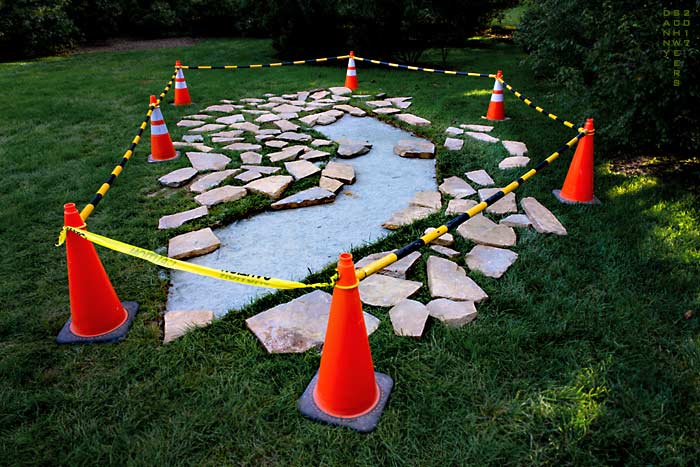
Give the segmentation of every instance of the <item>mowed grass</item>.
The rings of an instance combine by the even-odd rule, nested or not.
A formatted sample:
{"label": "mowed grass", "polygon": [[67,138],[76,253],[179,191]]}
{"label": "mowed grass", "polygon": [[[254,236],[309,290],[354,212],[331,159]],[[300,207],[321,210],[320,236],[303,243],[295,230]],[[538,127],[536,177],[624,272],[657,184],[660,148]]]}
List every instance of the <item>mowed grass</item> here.
{"label": "mowed grass", "polygon": [[[479,320],[458,330],[433,321],[421,340],[394,337],[387,309],[364,307],[383,321],[370,340],[376,369],[392,376],[396,384],[376,432],[367,435],[311,422],[298,415],[296,401],[317,369],[321,353],[312,351],[299,355],[269,355],[245,326],[244,318],[302,293],[279,292],[163,347],[161,343],[162,314],[167,292],[167,276],[149,264],[99,248],[99,254],[121,298],[141,302],[141,310],[127,339],[118,345],[57,346],[53,340],[70,313],[64,249],[53,246],[62,222],[62,205],[69,201],[84,206],[122,156],[145,113],[149,95],[161,92],[177,57],[187,64],[242,64],[275,61],[268,41],[210,40],[186,48],[90,54],[0,65],[0,86],[6,92],[0,119],[0,179],[2,234],[0,344],[0,465],[695,465],[700,457],[700,333],[700,233],[697,188],[642,176],[628,177],[612,173],[603,150],[597,149],[596,192],[603,206],[569,206],[556,203],[549,190],[562,187],[571,151],[517,191],[518,198],[536,196],[560,218],[570,233],[565,238],[518,231],[517,262],[499,281],[471,273],[491,298],[478,306]],[[190,196],[161,192],[156,177],[185,163],[150,165],[145,162],[149,134],[88,223],[90,230],[150,249],[163,248],[173,233],[156,230],[158,217],[195,205]],[[415,96],[410,111],[434,121],[418,133],[442,145],[446,126],[480,122],[494,81],[358,66],[360,92]],[[220,101],[343,84],[343,66],[308,66],[238,71],[185,71],[195,105],[187,108],[162,107],[174,140],[184,132],[175,126],[180,117]],[[580,123],[588,103],[577,102],[532,79],[517,50],[505,44],[485,43],[481,47],[451,52],[448,65],[453,69],[487,72],[503,69],[507,80],[546,109]],[[513,119],[496,127],[496,137],[526,142],[534,162],[544,158],[575,134],[506,95],[506,111]],[[485,167],[502,186],[520,174],[496,169],[505,152],[500,146],[468,141],[458,154],[438,149],[438,179]],[[357,256],[401,246],[447,217],[438,214],[353,253]],[[265,207],[264,199],[254,197],[245,208],[216,211],[210,220],[224,222]],[[428,248],[410,278],[424,280]],[[466,253],[473,245],[458,239],[457,248]],[[327,279],[331,267],[307,279]],[[425,303],[431,298],[425,287],[416,296]],[[301,237],[305,226],[290,225]],[[205,224],[181,227],[183,232]]]}

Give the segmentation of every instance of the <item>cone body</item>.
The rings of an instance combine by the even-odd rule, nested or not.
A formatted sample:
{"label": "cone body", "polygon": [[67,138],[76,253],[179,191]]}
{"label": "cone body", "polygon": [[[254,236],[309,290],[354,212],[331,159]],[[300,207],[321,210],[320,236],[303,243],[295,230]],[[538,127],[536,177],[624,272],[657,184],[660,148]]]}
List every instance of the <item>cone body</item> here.
{"label": "cone body", "polygon": [[[500,121],[505,120],[504,103],[503,86],[501,82],[496,78],[487,113],[485,118],[489,120]],[[503,77],[500,69],[497,74],[498,78]]]}
{"label": "cone body", "polygon": [[[348,289],[334,288],[329,318],[316,387],[313,396],[315,402],[322,411],[336,417],[347,418],[357,417],[368,412],[376,406],[380,395],[376,381],[358,288],[355,286]],[[339,286],[352,286],[357,284],[352,257],[349,253],[342,253],[338,265],[338,271],[340,275]]]}
{"label": "cone body", "polygon": [[[187,85],[184,76],[183,72],[181,68],[177,68],[176,76],[175,81],[174,104],[175,106],[184,105],[188,105],[192,103]],[[180,67],[179,59],[176,64],[176,67]]]}
{"label": "cone body", "polygon": [[[117,296],[92,243],[73,232],[67,232],[66,239],[66,247],[70,301],[71,307],[71,321],[70,330],[76,335],[82,337],[93,337],[109,333],[123,324],[129,316]],[[64,206],[64,225],[83,229],[87,228],[74,203],[69,203]]]}
{"label": "cone body", "polygon": [[[593,166],[594,136],[591,132],[585,136],[579,141],[560,194],[563,199],[570,202],[589,203],[594,201],[593,184],[594,183]],[[593,119],[587,119],[584,128],[592,132],[594,129],[594,123]]]}
{"label": "cone body", "polygon": [[[156,161],[165,161],[174,159],[177,155],[166,125],[161,111],[159,107],[155,107],[151,115],[151,160]],[[151,96],[151,103],[155,102],[155,96]]]}
{"label": "cone body", "polygon": [[358,87],[358,81],[356,72],[356,68],[354,58],[354,54],[351,50],[346,74],[345,86],[353,91],[355,91]]}

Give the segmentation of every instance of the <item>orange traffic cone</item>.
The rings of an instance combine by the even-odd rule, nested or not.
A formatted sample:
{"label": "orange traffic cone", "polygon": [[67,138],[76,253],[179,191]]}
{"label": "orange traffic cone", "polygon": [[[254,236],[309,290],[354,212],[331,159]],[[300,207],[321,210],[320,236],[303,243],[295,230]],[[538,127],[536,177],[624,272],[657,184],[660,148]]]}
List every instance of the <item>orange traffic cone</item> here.
{"label": "orange traffic cone", "polygon": [[176,75],[175,82],[174,101],[174,105],[178,106],[181,105],[188,105],[192,103],[187,85],[184,76],[183,72],[181,68],[181,64],[179,60],[177,60],[175,65],[177,70]]}
{"label": "orange traffic cone", "polygon": [[346,87],[354,91],[358,88],[358,82],[355,63],[354,56],[354,52],[350,50],[348,63],[345,83],[345,87]]}
{"label": "orange traffic cone", "polygon": [[[134,302],[120,302],[105,271],[92,243],[69,230],[66,234],[66,248],[71,316],[58,335],[56,340],[58,344],[79,343],[116,342],[124,339],[138,310],[138,304]],[[79,228],[85,230],[86,226],[74,203],[64,204],[64,225]]]}
{"label": "orange traffic cone", "polygon": [[502,77],[502,71],[498,70],[492,94],[486,116],[484,118],[488,120],[499,121],[505,120],[504,105],[503,84],[497,79]]}
{"label": "orange traffic cone", "polygon": [[315,420],[337,425],[346,426],[361,432],[370,432],[376,427],[393,385],[392,379],[387,375],[374,371],[364,318],[352,256],[348,253],[341,253],[338,264],[338,271],[340,278],[334,289],[329,318],[319,371],[313,378],[298,402],[299,411],[305,416]]}
{"label": "orange traffic cone", "polygon": [[564,184],[561,190],[553,190],[553,193],[560,202],[570,204],[598,204],[602,203],[593,195],[594,173],[593,167],[594,135],[594,119],[588,118],[584,126],[588,133],[580,140],[578,144],[567,174]]}
{"label": "orange traffic cone", "polygon": [[[163,162],[175,159],[179,156],[179,152],[176,152],[171,139],[161,111],[159,107],[154,107],[151,117],[151,149],[152,153],[148,156],[148,162],[154,163],[157,162]],[[150,95],[150,104],[154,106],[157,102],[156,96]]]}

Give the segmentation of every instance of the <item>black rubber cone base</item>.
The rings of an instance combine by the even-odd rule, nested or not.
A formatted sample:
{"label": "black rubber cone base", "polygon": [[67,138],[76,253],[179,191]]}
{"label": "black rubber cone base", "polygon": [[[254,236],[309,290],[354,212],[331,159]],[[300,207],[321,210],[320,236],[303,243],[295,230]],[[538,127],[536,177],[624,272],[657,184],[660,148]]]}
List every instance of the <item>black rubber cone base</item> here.
{"label": "black rubber cone base", "polygon": [[591,205],[602,204],[600,200],[594,196],[592,200],[587,202],[572,201],[564,198],[561,195],[561,190],[556,189],[551,191],[553,194],[561,203],[573,205],[578,204]]}
{"label": "black rubber cone base", "polygon": [[147,158],[148,163],[161,163],[173,161],[179,158],[181,154],[180,151],[176,151],[176,155],[174,158],[165,160],[155,160],[152,158],[152,154],[149,154]]}
{"label": "black rubber cone base", "polygon": [[125,301],[121,302],[128,314],[126,321],[116,329],[108,333],[102,335],[91,337],[83,337],[75,335],[70,329],[71,319],[70,317],[57,336],[56,341],[59,344],[78,344],[101,343],[111,343],[118,342],[124,339],[128,333],[139,308],[138,302]]}
{"label": "black rubber cone base", "polygon": [[313,420],[335,425],[348,427],[357,431],[366,433],[374,430],[378,423],[381,415],[388,400],[389,395],[393,387],[393,381],[391,377],[383,373],[375,372],[375,377],[380,393],[379,400],[374,408],[366,414],[355,418],[341,418],[330,415],[322,411],[316,404],[313,398],[313,392],[316,386],[318,376],[318,372],[313,378],[297,403],[299,409],[302,415]]}

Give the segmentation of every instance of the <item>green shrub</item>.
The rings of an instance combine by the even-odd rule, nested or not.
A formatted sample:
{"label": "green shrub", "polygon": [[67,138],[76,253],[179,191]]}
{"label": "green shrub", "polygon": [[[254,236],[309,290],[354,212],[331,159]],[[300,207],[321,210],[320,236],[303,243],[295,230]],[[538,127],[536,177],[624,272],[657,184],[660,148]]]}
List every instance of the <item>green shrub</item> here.
{"label": "green shrub", "polygon": [[667,46],[662,41],[672,39],[663,33],[673,26],[664,25],[664,20],[675,18],[663,14],[679,7],[668,1],[648,0],[642,3],[632,0],[589,0],[583,3],[572,0],[541,0],[530,3],[515,37],[529,55],[529,61],[537,76],[555,81],[567,92],[584,102],[590,116],[596,117],[597,138],[613,155],[630,151],[662,151],[683,154],[690,150],[696,151],[700,143],[700,129],[697,123],[697,109],[700,108],[698,30],[700,23],[696,10],[689,13],[690,27],[674,29],[688,30],[689,45],[682,44],[683,56],[679,58],[680,86],[674,86],[674,57],[666,55]]}

